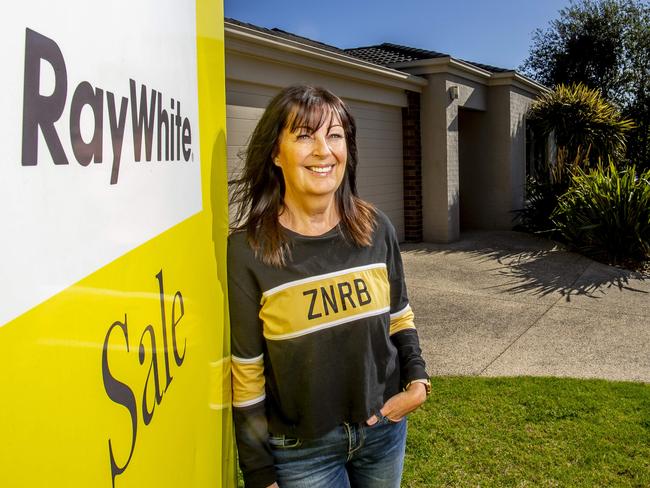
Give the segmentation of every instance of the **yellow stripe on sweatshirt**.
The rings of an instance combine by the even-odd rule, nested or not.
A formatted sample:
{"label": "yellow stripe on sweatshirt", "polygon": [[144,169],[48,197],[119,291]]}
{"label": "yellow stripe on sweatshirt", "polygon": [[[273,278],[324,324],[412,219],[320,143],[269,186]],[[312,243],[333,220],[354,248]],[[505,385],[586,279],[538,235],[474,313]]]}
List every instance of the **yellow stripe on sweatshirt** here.
{"label": "yellow stripe on sweatshirt", "polygon": [[262,356],[250,359],[244,359],[232,356],[233,405],[233,407],[243,407],[255,404],[264,400],[265,396],[264,357]]}
{"label": "yellow stripe on sweatshirt", "polygon": [[383,262],[361,267],[343,270],[285,284],[263,293],[260,315],[264,328],[264,336],[269,340],[279,340],[290,339],[347,323],[356,320],[389,312],[390,304],[390,291],[386,266]]}
{"label": "yellow stripe on sweatshirt", "polygon": [[411,329],[415,329],[414,318],[414,314],[411,309],[409,305],[408,305],[403,309],[395,314],[391,314],[390,321],[390,335],[394,335],[394,334],[403,330]]}

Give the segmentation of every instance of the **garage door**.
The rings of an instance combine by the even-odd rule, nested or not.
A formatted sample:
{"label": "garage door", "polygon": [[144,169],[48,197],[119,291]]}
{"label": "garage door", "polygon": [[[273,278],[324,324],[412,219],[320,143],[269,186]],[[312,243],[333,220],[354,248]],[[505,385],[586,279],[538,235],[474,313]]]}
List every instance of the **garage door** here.
{"label": "garage door", "polygon": [[[391,107],[359,102],[348,102],[357,123],[357,141],[359,156],[359,167],[357,177],[357,184],[361,198],[371,202],[384,212],[391,219],[401,241],[404,237],[402,150],[401,109],[397,107]],[[228,178],[236,177],[241,169],[241,155],[257,122],[264,111],[258,102],[256,106],[228,104],[227,109]]]}
{"label": "garage door", "polygon": [[398,238],[402,241],[404,237],[403,184],[403,168],[401,111],[400,107],[390,107],[357,102],[348,102],[357,124],[357,142],[359,157],[359,164],[357,178],[358,189],[361,197],[373,203],[389,217],[397,231]]}

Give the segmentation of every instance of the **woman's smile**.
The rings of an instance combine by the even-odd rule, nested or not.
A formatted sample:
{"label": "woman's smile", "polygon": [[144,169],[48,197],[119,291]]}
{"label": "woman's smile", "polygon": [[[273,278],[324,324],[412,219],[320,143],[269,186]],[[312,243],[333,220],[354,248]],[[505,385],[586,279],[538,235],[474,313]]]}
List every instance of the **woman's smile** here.
{"label": "woman's smile", "polygon": [[335,165],[333,164],[329,164],[331,165],[310,166],[306,167],[311,171],[319,176],[326,176],[330,174]]}

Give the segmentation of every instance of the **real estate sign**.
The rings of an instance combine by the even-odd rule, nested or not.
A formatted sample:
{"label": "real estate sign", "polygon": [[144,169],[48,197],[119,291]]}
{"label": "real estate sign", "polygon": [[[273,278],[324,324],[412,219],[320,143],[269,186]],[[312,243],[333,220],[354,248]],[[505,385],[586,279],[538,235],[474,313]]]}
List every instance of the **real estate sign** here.
{"label": "real estate sign", "polygon": [[0,486],[132,487],[227,486],[233,483],[225,291],[225,245],[227,229],[223,15],[221,0],[68,0],[64,2],[27,0],[6,9],[0,21],[3,75],[0,90],[2,145],[0,149],[0,201],[3,229],[0,245],[0,425],[2,429]]}

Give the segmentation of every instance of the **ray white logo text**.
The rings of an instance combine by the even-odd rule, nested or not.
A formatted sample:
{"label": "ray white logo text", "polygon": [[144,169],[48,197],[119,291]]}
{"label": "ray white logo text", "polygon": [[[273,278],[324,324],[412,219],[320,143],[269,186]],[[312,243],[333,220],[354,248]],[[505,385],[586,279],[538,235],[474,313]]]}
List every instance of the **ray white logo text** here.
{"label": "ray white logo text", "polygon": [[[132,133],[133,161],[141,163],[143,156],[146,162],[187,162],[192,158],[192,129],[189,118],[182,116],[180,99],[166,98],[163,93],[139,83],[132,79],[128,80],[129,97],[121,97],[83,80],[74,89],[70,98],[66,63],[62,51],[55,41],[30,29],[26,29],[23,106],[22,149],[22,166],[35,166],[39,164],[39,131],[43,138],[54,165],[69,165],[72,157],[80,165],[101,164],[104,159],[104,116],[107,111],[112,155],[110,185],[118,184],[126,127],[129,119]],[[72,154],[67,154],[61,141],[65,131],[58,131],[55,125],[62,117],[69,102],[69,135]],[[44,62],[49,63],[54,71],[54,89],[48,90],[41,86],[41,68]],[[92,113],[95,122],[90,135],[82,136],[82,112],[87,106]],[[152,150],[156,140],[156,153]]]}

